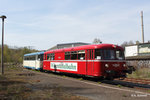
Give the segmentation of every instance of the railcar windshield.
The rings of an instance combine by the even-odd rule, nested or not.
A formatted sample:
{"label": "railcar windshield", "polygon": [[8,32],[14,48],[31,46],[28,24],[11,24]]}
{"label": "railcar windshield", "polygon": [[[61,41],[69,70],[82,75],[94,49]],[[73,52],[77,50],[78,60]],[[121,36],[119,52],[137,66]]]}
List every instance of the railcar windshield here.
{"label": "railcar windshield", "polygon": [[96,49],[95,52],[95,59],[109,60],[123,60],[124,58],[124,52],[121,50],[105,49]]}
{"label": "railcar windshield", "polygon": [[121,60],[125,59],[124,55],[124,51],[118,50],[116,50],[116,58],[120,60]]}
{"label": "railcar windshield", "polygon": [[114,50],[103,50],[104,55],[102,56],[104,56],[103,59],[108,60],[114,60],[115,59],[115,55]]}

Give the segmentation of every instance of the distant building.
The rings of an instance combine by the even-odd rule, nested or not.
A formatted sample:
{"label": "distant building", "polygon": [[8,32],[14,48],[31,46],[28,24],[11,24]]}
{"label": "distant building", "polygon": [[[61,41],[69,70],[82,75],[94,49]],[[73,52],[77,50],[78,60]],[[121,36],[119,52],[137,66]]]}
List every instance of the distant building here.
{"label": "distant building", "polygon": [[150,59],[150,43],[141,43],[137,44],[128,46],[125,47],[125,58],[128,59]]}
{"label": "distant building", "polygon": [[89,45],[89,43],[75,42],[77,43],[70,43],[58,44],[55,46],[47,50],[52,50],[65,48],[74,47],[85,45]]}

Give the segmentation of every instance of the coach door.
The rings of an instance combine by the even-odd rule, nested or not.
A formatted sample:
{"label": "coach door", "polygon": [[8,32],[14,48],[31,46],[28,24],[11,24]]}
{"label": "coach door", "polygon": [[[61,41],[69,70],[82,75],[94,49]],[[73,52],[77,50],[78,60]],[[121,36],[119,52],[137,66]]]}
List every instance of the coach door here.
{"label": "coach door", "polygon": [[87,50],[87,70],[86,68],[87,75],[93,75],[94,73],[94,59],[93,61],[94,57],[94,50]]}
{"label": "coach door", "polygon": [[38,69],[39,71],[40,67],[40,56],[42,55],[36,55],[35,65],[36,69]]}
{"label": "coach door", "polygon": [[38,55],[36,55],[35,58],[35,69],[38,69]]}

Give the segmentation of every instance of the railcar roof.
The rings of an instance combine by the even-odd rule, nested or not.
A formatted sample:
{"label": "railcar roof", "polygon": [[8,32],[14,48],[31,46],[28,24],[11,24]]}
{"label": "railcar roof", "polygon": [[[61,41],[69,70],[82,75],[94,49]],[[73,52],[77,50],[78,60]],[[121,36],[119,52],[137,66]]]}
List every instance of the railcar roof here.
{"label": "railcar roof", "polygon": [[44,54],[44,51],[40,52],[37,52],[25,54],[24,56],[28,56],[37,55]]}
{"label": "railcar roof", "polygon": [[47,53],[52,53],[57,52],[61,52],[66,51],[64,52],[71,51],[83,50],[92,49],[99,49],[97,48],[102,49],[106,48],[104,49],[109,48],[117,48],[123,50],[123,48],[119,46],[112,44],[96,44],[92,45],[87,45],[75,47],[67,48],[61,49],[51,50],[44,52]]}

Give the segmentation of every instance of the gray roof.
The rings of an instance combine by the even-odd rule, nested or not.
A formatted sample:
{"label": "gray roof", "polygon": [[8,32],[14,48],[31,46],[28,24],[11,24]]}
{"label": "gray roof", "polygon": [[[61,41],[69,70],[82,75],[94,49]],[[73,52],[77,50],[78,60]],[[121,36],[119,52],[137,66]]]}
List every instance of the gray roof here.
{"label": "gray roof", "polygon": [[69,43],[57,44],[58,45],[51,47],[53,48],[51,48],[47,50],[52,50],[65,48],[74,47],[85,45],[89,45],[90,43],[76,42],[74,43]]}

